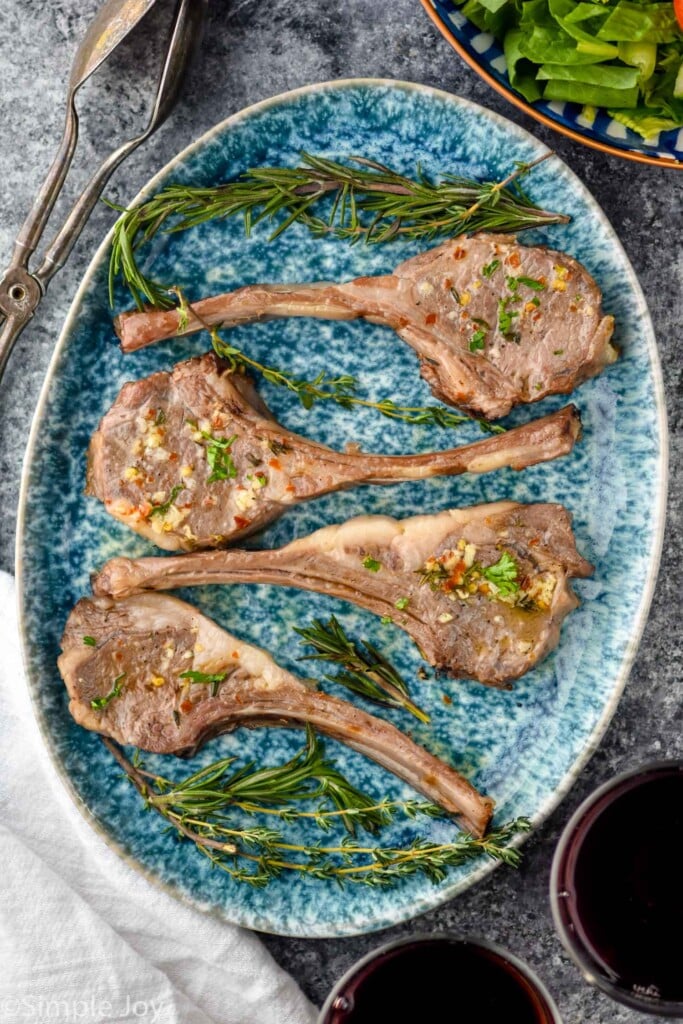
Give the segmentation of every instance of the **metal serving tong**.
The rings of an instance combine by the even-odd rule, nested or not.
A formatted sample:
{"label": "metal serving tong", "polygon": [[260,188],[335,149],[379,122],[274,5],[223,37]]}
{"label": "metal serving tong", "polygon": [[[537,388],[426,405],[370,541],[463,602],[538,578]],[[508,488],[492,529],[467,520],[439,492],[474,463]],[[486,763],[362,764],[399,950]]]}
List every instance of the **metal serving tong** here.
{"label": "metal serving tong", "polygon": [[72,162],[78,138],[78,115],[75,104],[75,96],[80,87],[111,54],[151,8],[157,0],[106,0],[90,26],[75,55],[69,80],[66,122],[60,146],[32,208],[17,237],[10,264],[0,282],[0,380],[14,344],[41,301],[51,279],[67,259],[110,176],[125,158],[156,131],[169,115],[178,97],[188,66],[199,43],[209,0],[178,0],[165,58],[150,119],[143,132],[123,144],[108,156],[93,175],[61,227],[45,251],[42,261],[35,271],[29,271],[29,261],[38,245]]}

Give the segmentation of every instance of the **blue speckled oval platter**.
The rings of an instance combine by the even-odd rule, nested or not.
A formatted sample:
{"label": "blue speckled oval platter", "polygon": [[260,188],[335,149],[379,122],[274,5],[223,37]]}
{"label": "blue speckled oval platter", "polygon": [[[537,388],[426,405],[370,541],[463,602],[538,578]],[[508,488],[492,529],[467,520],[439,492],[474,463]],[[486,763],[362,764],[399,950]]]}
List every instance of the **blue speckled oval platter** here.
{"label": "blue speckled oval platter", "polygon": [[[538,824],[558,803],[599,741],[624,686],[649,606],[659,557],[665,497],[666,433],[661,378],[651,324],[636,278],[613,231],[587,190],[563,163],[554,157],[535,170],[526,187],[537,202],[572,215],[570,225],[525,234],[526,243],[549,243],[583,260],[603,289],[606,309],[616,315],[620,362],[576,393],[586,435],[570,457],[516,474],[508,470],[483,477],[442,479],[337,493],[292,510],[252,544],[277,545],[327,524],[368,512],[401,516],[503,498],[562,501],[573,511],[579,550],[596,564],[595,578],[577,583],[583,605],[566,622],[558,650],[507,694],[465,681],[417,680],[419,659],[413,644],[400,630],[336,600],[267,586],[200,589],[184,595],[236,635],[267,648],[286,668],[304,673],[294,626],[334,612],[351,633],[372,639],[400,669],[433,719],[428,727],[401,713],[385,713],[419,741],[463,771],[497,802],[497,822],[525,814]],[[108,239],[94,259],[74,302],[51,366],[34,424],[23,481],[18,557],[26,663],[37,716],[58,773],[97,833],[150,879],[197,905],[251,928],[302,936],[340,936],[387,927],[446,901],[492,869],[493,863],[475,862],[454,871],[439,885],[415,876],[383,891],[286,875],[260,890],[233,882],[187,844],[164,832],[162,820],[148,813],[97,737],[73,724],[55,661],[64,624],[71,607],[89,588],[89,574],[112,555],[153,553],[150,545],[107,516],[99,503],[82,496],[88,439],[123,383],[207,348],[205,337],[169,342],[123,358],[113,333],[106,292]],[[335,157],[361,153],[410,175],[419,161],[424,171],[500,179],[519,161],[531,161],[543,151],[535,139],[499,116],[445,93],[409,84],[364,79],[310,87],[256,105],[222,123],[174,160],[147,186],[146,195],[172,180],[210,186],[255,165],[295,164],[300,149]],[[240,222],[209,223],[186,234],[166,236],[152,245],[148,260],[158,278],[182,284],[191,298],[252,282],[334,279],[385,272],[419,248],[406,240],[369,248],[331,239],[315,240],[298,225],[271,244],[262,225],[246,240]],[[367,395],[426,405],[432,400],[412,353],[390,330],[368,324],[291,320],[244,326],[230,336],[257,358],[309,376],[321,370],[355,373]],[[307,412],[287,393],[263,383],[263,396],[285,425],[335,447],[358,442],[364,449],[395,453],[426,450],[480,437],[475,425],[454,432],[393,423],[366,409],[352,412],[322,404]],[[293,730],[244,730],[213,740],[191,764],[200,766],[228,753],[266,763],[282,762],[300,748],[303,736]],[[380,798],[409,796],[406,785],[330,740],[326,749],[352,780]],[[386,842],[452,835],[452,825],[430,821],[392,826]],[[561,397],[517,412],[508,422],[521,422],[564,404]],[[164,774],[189,772],[172,758],[146,758]],[[291,834],[311,840],[318,834],[301,829]],[[120,290],[118,309],[129,304]]]}
{"label": "blue speckled oval platter", "polygon": [[651,138],[646,139],[612,118],[604,108],[597,108],[594,114],[587,114],[583,104],[543,100],[529,103],[510,84],[505,56],[502,47],[490,33],[481,31],[468,20],[453,0],[422,0],[423,5],[444,35],[459,51],[463,57],[508,99],[534,117],[572,137],[600,149],[629,158],[671,167],[683,168],[683,128],[664,131]]}

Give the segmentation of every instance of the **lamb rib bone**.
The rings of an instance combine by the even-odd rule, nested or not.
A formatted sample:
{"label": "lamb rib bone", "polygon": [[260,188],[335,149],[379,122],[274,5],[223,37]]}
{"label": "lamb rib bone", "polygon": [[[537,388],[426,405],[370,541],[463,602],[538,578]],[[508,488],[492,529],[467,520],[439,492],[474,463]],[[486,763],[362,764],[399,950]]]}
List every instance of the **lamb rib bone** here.
{"label": "lamb rib bone", "polygon": [[[115,558],[108,562],[92,582],[95,594],[120,597],[150,590],[209,584],[264,583],[296,587],[347,600],[384,617],[388,615],[413,638],[424,657],[433,665],[456,677],[466,677],[503,688],[527,671],[557,645],[562,620],[579,603],[569,584],[570,577],[590,575],[593,567],[577,553],[569,514],[562,505],[501,502],[398,520],[383,516],[360,516],[341,525],[326,527],[275,550],[234,550],[142,559]],[[509,568],[511,558],[517,583],[496,585],[496,564]]]}
{"label": "lamb rib bone", "polygon": [[[393,456],[335,451],[287,430],[275,421],[245,375],[224,369],[214,353],[177,364],[171,372],[161,372],[125,385],[91,440],[88,456],[87,492],[103,501],[108,512],[161,547],[169,550],[220,547],[265,526],[300,501],[361,483],[387,483],[467,472],[484,473],[507,465],[517,470],[569,453],[580,432],[580,417],[574,405],[519,427],[458,448],[419,455]],[[223,457],[222,470],[216,480],[216,458]]]}
{"label": "lamb rib bone", "polygon": [[226,328],[258,320],[292,316],[347,320],[360,318],[391,327],[419,356],[421,373],[437,397],[476,416],[492,419],[506,415],[515,404],[535,402],[550,394],[567,393],[617,359],[617,350],[611,343],[614,319],[601,313],[601,291],[587,270],[570,256],[547,248],[522,246],[514,236],[481,233],[470,238],[461,236],[401,263],[390,275],[358,278],[347,283],[257,284],[195,302],[189,311],[133,311],[120,315],[115,323],[124,351],[130,352],[163,339],[215,326]]}
{"label": "lamb rib bone", "polygon": [[[78,724],[124,744],[163,754],[192,755],[205,740],[241,726],[310,726],[367,756],[461,819],[465,828],[482,837],[491,817],[494,801],[480,795],[469,782],[454,769],[419,746],[391,724],[364,712],[348,702],[318,691],[277,665],[266,653],[235,638],[186,603],[166,595],[148,594],[115,602],[108,599],[81,599],[72,611],[66,626],[58,665],[70,696],[69,711]],[[205,684],[180,677],[186,671],[225,676],[213,690]],[[118,679],[119,694],[109,699],[114,679]]]}

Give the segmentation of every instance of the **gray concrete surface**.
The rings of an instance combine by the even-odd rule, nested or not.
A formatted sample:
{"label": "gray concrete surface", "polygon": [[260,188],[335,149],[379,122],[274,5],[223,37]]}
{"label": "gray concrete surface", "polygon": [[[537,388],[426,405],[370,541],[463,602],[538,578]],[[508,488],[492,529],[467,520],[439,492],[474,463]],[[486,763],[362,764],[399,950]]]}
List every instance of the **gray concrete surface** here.
{"label": "gray concrete surface", "polygon": [[[311,998],[320,1003],[337,977],[358,957],[381,942],[412,931],[450,930],[482,935],[508,946],[537,970],[556,997],[566,1024],[632,1024],[649,1019],[612,1003],[585,984],[564,953],[553,931],[547,897],[550,861],[559,832],[573,809],[596,784],[620,770],[656,757],[681,756],[680,678],[681,674],[680,595],[681,501],[681,324],[683,320],[683,174],[620,161],[582,147],[538,125],[504,101],[460,61],[427,18],[418,0],[395,0],[389,5],[353,0],[270,0],[214,0],[204,48],[182,103],[169,124],[119,172],[109,193],[124,202],[173,154],[219,120],[247,104],[299,85],[341,77],[374,76],[413,80],[440,87],[482,103],[530,129],[559,152],[588,185],[615,226],[638,273],[653,316],[663,362],[671,433],[671,479],[668,524],[662,567],[650,617],[626,693],[602,745],[563,804],[527,845],[524,865],[518,873],[501,870],[457,900],[409,924],[378,935],[340,941],[304,941],[270,937],[265,940],[279,962],[296,977]],[[51,158],[62,126],[64,87],[71,55],[97,5],[96,0],[0,0],[0,266]],[[12,568],[15,515],[22,459],[32,415],[47,362],[80,277],[113,216],[102,207],[94,214],[69,264],[55,280],[39,312],[18,343],[0,392],[0,567]],[[160,0],[144,28],[117,61],[84,90],[81,157],[69,183],[70,197],[121,131],[140,123],[157,67],[153,35],[168,13],[168,2]],[[623,430],[638,430],[638,422],[627,422]]]}

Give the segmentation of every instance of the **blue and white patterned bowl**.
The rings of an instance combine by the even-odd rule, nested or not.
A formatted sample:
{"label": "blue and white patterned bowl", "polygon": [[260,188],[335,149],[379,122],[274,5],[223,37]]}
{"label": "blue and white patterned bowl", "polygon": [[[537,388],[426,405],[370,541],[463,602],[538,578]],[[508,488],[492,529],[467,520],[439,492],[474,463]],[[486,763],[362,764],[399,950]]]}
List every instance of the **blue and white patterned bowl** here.
{"label": "blue and white patterned bowl", "polygon": [[593,120],[586,118],[581,104],[541,100],[531,103],[512,88],[508,76],[505,56],[500,45],[491,34],[481,31],[464,16],[453,0],[421,0],[424,8],[442,33],[465,61],[485,80],[512,103],[536,119],[575,140],[604,152],[640,162],[683,169],[683,128],[661,132],[657,138],[646,140],[610,117],[606,110],[599,108]]}
{"label": "blue and white patterned bowl", "polygon": [[[498,822],[526,814],[538,824],[561,799],[598,743],[624,686],[648,610],[658,563],[665,501],[666,431],[660,372],[651,324],[637,281],[617,238],[587,190],[559,158],[539,165],[524,185],[535,200],[551,208],[559,195],[572,223],[526,234],[526,242],[549,242],[583,260],[603,288],[606,309],[614,313],[622,359],[575,394],[585,425],[585,437],[570,457],[518,473],[507,470],[479,478],[447,478],[333,494],[292,510],[254,543],[272,546],[364,511],[400,516],[502,498],[563,501],[573,512],[579,550],[596,564],[595,578],[577,584],[583,604],[567,621],[558,650],[507,694],[465,681],[416,680],[419,657],[403,632],[339,601],[273,587],[203,588],[184,595],[226,628],[267,649],[286,667],[302,673],[301,648],[291,626],[334,612],[353,635],[368,637],[389,655],[433,717],[427,727],[400,713],[386,715],[496,798]],[[150,545],[107,516],[100,504],[82,495],[88,438],[124,383],[207,347],[205,337],[168,342],[124,358],[113,334],[106,286],[109,243],[106,239],[82,282],[55,353],[38,408],[25,464],[18,542],[18,566],[26,665],[36,713],[57,772],[96,832],[155,883],[227,919],[260,930],[308,936],[351,934],[390,926],[446,901],[492,869],[492,863],[472,862],[437,885],[417,876],[383,891],[283,875],[261,891],[233,882],[188,845],[163,832],[163,821],[146,811],[99,739],[73,723],[55,661],[65,620],[76,599],[89,591],[89,574],[111,555],[150,553]],[[448,172],[494,180],[503,177],[517,161],[531,162],[543,149],[535,139],[504,119],[445,93],[410,84],[369,80],[316,85],[259,104],[223,122],[174,160],[147,186],[146,195],[173,181],[211,186],[255,165],[295,164],[300,149],[336,157],[358,152],[411,175],[419,162],[428,175]],[[227,220],[156,240],[148,260],[160,279],[181,284],[191,298],[259,280],[338,279],[387,271],[420,247],[409,241],[355,248],[335,239],[315,240],[299,225],[269,244],[266,224],[245,239],[241,223]],[[432,400],[411,350],[388,329],[364,323],[328,323],[298,320],[246,325],[230,335],[257,358],[310,376],[322,369],[357,374],[367,395],[424,404]],[[320,405],[307,413],[289,393],[262,384],[263,395],[285,425],[336,447],[354,440],[367,451],[422,451],[480,437],[475,425],[455,432],[390,422],[374,413]],[[217,738],[192,763],[199,766],[226,754],[272,764],[286,759],[302,746],[300,732],[262,729]],[[404,797],[411,791],[382,770],[330,740],[326,748],[351,779],[377,796]],[[452,835],[452,825],[429,821],[395,825],[385,836],[389,842]],[[521,422],[564,404],[561,397],[516,412],[509,422]],[[158,772],[187,774],[190,768],[172,758],[148,757]],[[318,834],[302,828],[292,834],[310,840]],[[130,302],[122,289],[116,297],[119,310]]]}

